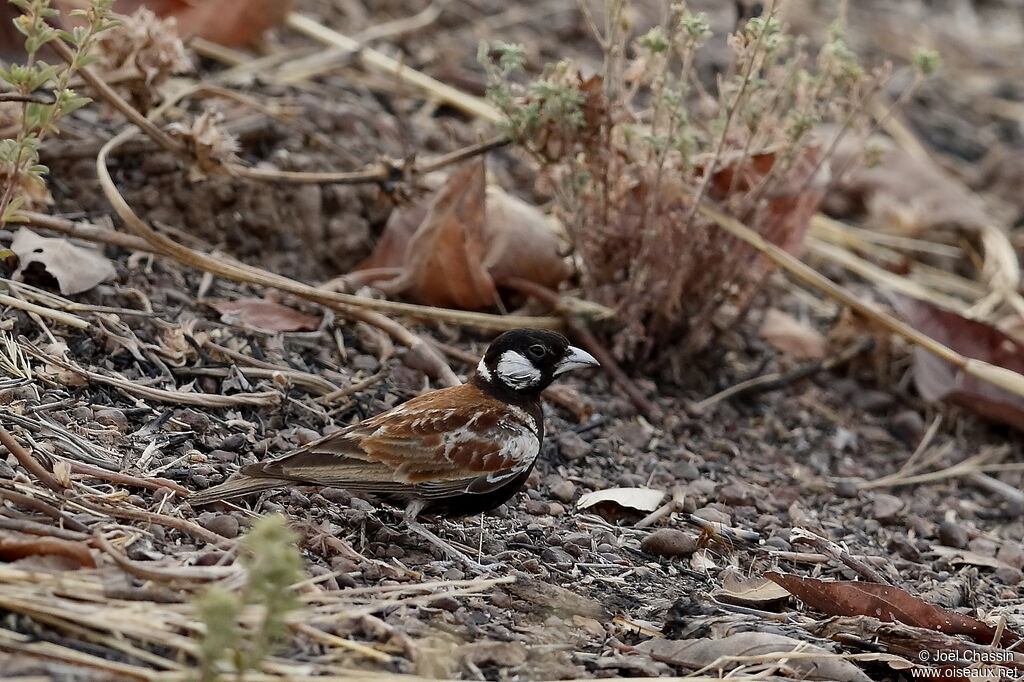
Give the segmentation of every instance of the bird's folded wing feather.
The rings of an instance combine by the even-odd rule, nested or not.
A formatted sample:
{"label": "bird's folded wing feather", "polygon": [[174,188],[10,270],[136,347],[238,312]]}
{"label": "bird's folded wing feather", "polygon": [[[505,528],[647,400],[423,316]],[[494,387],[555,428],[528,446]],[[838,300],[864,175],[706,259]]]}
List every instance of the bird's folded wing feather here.
{"label": "bird's folded wing feather", "polygon": [[397,493],[414,490],[420,495],[441,496],[461,491],[479,493],[488,492],[527,468],[539,452],[540,443],[530,416],[522,411],[511,411],[504,405],[480,393],[470,395],[471,400],[456,400],[473,387],[464,385],[427,394],[347,429],[324,437],[281,459],[244,467],[243,473],[253,476],[267,476],[320,485],[332,485],[345,488]]}

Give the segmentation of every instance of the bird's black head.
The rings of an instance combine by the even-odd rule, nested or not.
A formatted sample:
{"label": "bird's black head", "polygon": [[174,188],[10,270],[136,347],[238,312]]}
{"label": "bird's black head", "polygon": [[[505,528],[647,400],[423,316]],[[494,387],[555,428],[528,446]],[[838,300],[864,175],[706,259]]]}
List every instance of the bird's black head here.
{"label": "bird's black head", "polygon": [[530,397],[534,396],[551,384],[557,376],[573,369],[599,365],[598,361],[587,352],[570,345],[567,339],[559,333],[547,330],[523,328],[504,332],[491,343],[479,364],[473,382],[498,393]]}

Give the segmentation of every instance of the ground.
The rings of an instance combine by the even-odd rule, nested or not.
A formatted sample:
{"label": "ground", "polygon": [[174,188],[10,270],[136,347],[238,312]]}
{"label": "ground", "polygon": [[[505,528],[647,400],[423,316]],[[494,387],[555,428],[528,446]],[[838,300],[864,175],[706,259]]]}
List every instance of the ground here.
{"label": "ground", "polygon": [[[5,675],[84,680],[187,677],[198,625],[190,602],[217,570],[236,566],[237,540],[260,514],[282,511],[297,531],[309,581],[300,590],[307,608],[264,671],[275,676],[387,672],[470,679],[561,679],[685,675],[696,669],[633,646],[666,633],[675,638],[737,614],[734,628],[769,629],[785,615],[793,625],[824,619],[798,602],[731,606],[722,586],[775,571],[840,580],[863,579],[851,564],[871,567],[891,583],[932,603],[1024,630],[1024,516],[1019,432],[949,405],[925,402],[913,387],[908,349],[860,354],[835,368],[703,406],[701,401],[746,379],[803,365],[760,338],[758,326],[765,305],[788,312],[824,332],[836,328],[841,310],[774,275],[745,324],[722,335],[711,352],[680,361],[686,370],[633,379],[658,412],[644,417],[603,371],[569,377],[563,400],[546,403],[546,438],[538,465],[521,494],[481,520],[436,521],[437,533],[497,568],[478,576],[402,529],[400,512],[336,489],[298,488],[246,498],[236,507],[193,509],[171,484],[195,491],[222,482],[242,465],[279,454],[436,386],[421,366],[375,329],[282,295],[280,300],[315,317],[310,331],[268,334],[215,310],[219,300],[264,295],[266,290],[207,276],[172,260],[107,246],[118,278],[75,297],[91,327],[76,331],[9,309],[2,326],[37,346],[36,382],[0,388],[0,422],[44,458],[48,452],[135,477],[133,484],[72,469],[74,493],[64,500],[31,480],[13,458],[0,463],[3,532],[37,534],[54,523],[15,494],[45,500],[77,523],[60,529],[61,539],[80,544],[102,528],[122,561],[93,548],[93,565],[47,552],[0,566],[0,671]],[[218,252],[313,284],[347,272],[369,254],[391,212],[418,189],[382,184],[284,186],[214,174],[196,182],[170,153],[125,146],[110,163],[115,183],[139,215],[195,249]],[[851,43],[873,59],[908,57],[886,47],[915,29],[938,44],[957,18],[974,17],[945,79],[925,86],[905,108],[905,118],[921,139],[992,203],[1019,248],[1023,213],[1012,158],[1021,145],[1019,52],[1001,48],[1020,20],[1016,3],[952,3],[925,13],[922,5],[851,3]],[[431,156],[478,141],[484,126],[355,67],[334,69],[311,85],[289,87],[248,80],[236,88],[264,102],[284,103],[297,114],[280,120],[262,117],[242,135],[241,159],[286,170],[351,170],[382,157]],[[416,68],[478,96],[484,84],[474,56],[481,37],[525,42],[533,67],[567,56],[592,64],[599,54],[573,2],[502,3],[446,2],[439,18],[421,30],[384,39]],[[46,147],[56,213],[100,223],[113,214],[97,183],[93,155],[69,153],[63,139],[94,146],[121,128],[122,118],[99,105],[68,122],[67,137]],[[297,9],[348,34],[422,10],[427,4],[302,1]],[[582,494],[620,487],[657,489],[680,504],[648,527],[634,527],[645,511],[575,506]],[[453,369],[464,379],[487,343],[489,332],[403,319],[402,325],[443,346]],[[503,187],[534,203],[548,202],[525,154],[509,147],[488,154],[489,167]],[[168,395],[146,398],[95,379],[114,372],[136,385],[194,387],[200,396],[265,395],[249,405],[181,405]],[[994,492],[971,466],[908,484],[911,457],[934,473],[984,453],[1007,467],[989,473],[1018,494]],[[789,12],[809,32],[827,24],[824,4],[807,1]],[[855,558],[850,562],[793,540],[796,527],[830,540]],[[314,49],[309,39],[278,28],[265,49]],[[823,272],[868,297],[872,286],[833,265],[818,263]],[[48,361],[63,342],[74,362],[94,373],[89,381]],[[877,659],[857,664],[872,679],[908,679]],[[243,119],[244,105],[220,102],[228,122]],[[335,388],[362,387],[324,405],[317,397]],[[986,46],[977,40],[1001,21],[1006,34]],[[805,633],[803,637],[836,651],[859,651]],[[639,28],[652,16],[651,3],[636,3]],[[225,66],[204,58],[200,73],[215,74]],[[246,373],[247,366],[278,370],[278,375]],[[733,20],[719,8],[714,23]]]}

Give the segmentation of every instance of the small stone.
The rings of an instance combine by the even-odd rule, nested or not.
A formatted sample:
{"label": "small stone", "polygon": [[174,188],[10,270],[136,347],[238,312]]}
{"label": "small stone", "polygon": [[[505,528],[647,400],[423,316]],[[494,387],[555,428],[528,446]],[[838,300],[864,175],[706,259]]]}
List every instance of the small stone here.
{"label": "small stone", "polygon": [[70,416],[75,422],[80,424],[92,421],[94,417],[94,413],[91,407],[87,406],[78,406],[71,410]]}
{"label": "small stone", "polygon": [[371,355],[365,354],[360,354],[353,357],[349,367],[355,370],[359,370],[371,372],[379,370],[380,364],[377,358]]}
{"label": "small stone", "polygon": [[726,526],[732,526],[732,521],[731,516],[728,514],[712,507],[706,506],[693,512],[694,516],[706,520],[722,524]]}
{"label": "small stone", "polygon": [[565,507],[561,504],[557,502],[553,502],[549,504],[549,509],[548,513],[553,516],[559,516],[564,515],[566,511]]}
{"label": "small stone", "polygon": [[217,514],[203,513],[199,518],[200,525],[212,532],[227,538],[234,538],[238,536],[240,528],[238,519],[231,515],[227,514]]}
{"label": "small stone", "polygon": [[460,606],[460,602],[453,597],[445,595],[432,600],[431,601],[429,606],[451,612],[457,611]]}
{"label": "small stone", "polygon": [[993,577],[1006,585],[1015,586],[1024,581],[1024,574],[1020,569],[1009,566],[1003,566],[996,569],[993,573]]}
{"label": "small stone", "polygon": [[116,408],[105,408],[96,412],[94,416],[95,421],[105,426],[112,426],[122,433],[128,431],[128,420],[124,412]]}
{"label": "small stone", "polygon": [[219,449],[230,451],[237,451],[245,444],[245,437],[241,434],[231,434],[220,442],[218,446]]}
{"label": "small stone", "polygon": [[238,458],[238,454],[224,450],[216,449],[208,453],[208,458],[225,463],[234,463]]}
{"label": "small stone", "polygon": [[527,499],[525,502],[525,506],[527,513],[536,516],[548,515],[549,511],[549,504],[540,500]]}
{"label": "small stone", "polygon": [[681,480],[690,481],[697,480],[700,476],[700,472],[698,468],[692,461],[686,460],[682,460],[676,462],[671,465],[670,470],[671,474],[677,479]]}
{"label": "small stone", "polygon": [[640,547],[643,552],[659,556],[680,556],[692,554],[697,548],[697,538],[674,528],[661,528],[644,538]]}
{"label": "small stone", "polygon": [[575,495],[576,489],[575,485],[571,482],[567,480],[563,480],[550,487],[551,495],[559,501],[567,503],[572,501]]}
{"label": "small stone", "polygon": [[204,434],[209,430],[211,423],[209,416],[196,410],[188,409],[179,411],[174,414],[174,418],[185,425],[197,434]]}
{"label": "small stone", "polygon": [[320,489],[319,494],[326,500],[333,503],[347,505],[351,499],[351,495],[346,491],[342,489],[333,487],[328,487]]}
{"label": "small stone", "polygon": [[574,432],[568,432],[561,435],[558,439],[558,443],[559,451],[563,457],[569,460],[574,460],[579,459],[587,455],[590,451],[590,447],[579,435]]}
{"label": "small stone", "polygon": [[734,506],[743,506],[750,505],[754,499],[754,491],[750,486],[740,482],[734,482],[724,486],[718,491],[718,495],[721,500],[727,504]]}
{"label": "small stone", "polygon": [[858,410],[871,413],[880,413],[891,408],[894,402],[894,398],[891,393],[870,389],[858,390],[853,394],[850,400],[853,407]]}
{"label": "small stone", "polygon": [[853,499],[859,497],[859,488],[856,482],[851,479],[841,479],[834,484],[834,491],[837,496],[842,498]]}
{"label": "small stone", "polygon": [[916,446],[921,440],[926,430],[926,426],[922,417],[918,412],[911,410],[904,410],[897,414],[892,420],[890,425],[890,429],[894,436],[906,445],[910,447]]}
{"label": "small stone", "polygon": [[356,497],[352,497],[347,505],[353,510],[365,512],[370,512],[374,510],[374,508],[372,504],[366,500]]}
{"label": "small stone", "polygon": [[574,559],[569,553],[562,549],[557,547],[548,547],[541,552],[541,561],[558,566],[568,566],[574,564]]}
{"label": "small stone", "polygon": [[947,546],[961,549],[967,546],[969,540],[969,536],[967,531],[961,524],[950,521],[943,521],[938,528],[938,537],[941,544]]}
{"label": "small stone", "polygon": [[300,427],[295,429],[295,440],[301,445],[305,445],[321,438],[321,434],[312,429]]}
{"label": "small stone", "polygon": [[873,501],[873,518],[881,523],[888,523],[896,520],[897,515],[904,509],[905,504],[902,498],[887,494],[877,494]]}
{"label": "small stone", "polygon": [[1020,569],[1024,568],[1024,544],[1008,540],[1002,543],[1002,545],[997,552],[996,558],[1006,563],[1015,568]]}
{"label": "small stone", "polygon": [[489,667],[508,668],[522,665],[527,661],[528,649],[520,642],[503,642],[491,640],[470,643],[459,648],[465,660],[477,667]]}

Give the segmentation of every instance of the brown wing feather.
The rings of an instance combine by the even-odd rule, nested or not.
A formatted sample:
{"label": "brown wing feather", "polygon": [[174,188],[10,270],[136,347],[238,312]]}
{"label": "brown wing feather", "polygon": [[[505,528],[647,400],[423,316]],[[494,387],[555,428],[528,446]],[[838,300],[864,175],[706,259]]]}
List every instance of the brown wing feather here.
{"label": "brown wing feather", "polygon": [[297,482],[379,492],[410,493],[426,497],[441,497],[461,491],[485,492],[504,484],[508,477],[529,465],[540,449],[532,417],[522,410],[510,412],[506,405],[486,395],[474,386],[467,384],[431,392],[342,431],[323,437],[280,459],[243,467],[242,473],[249,476],[271,477]]}

